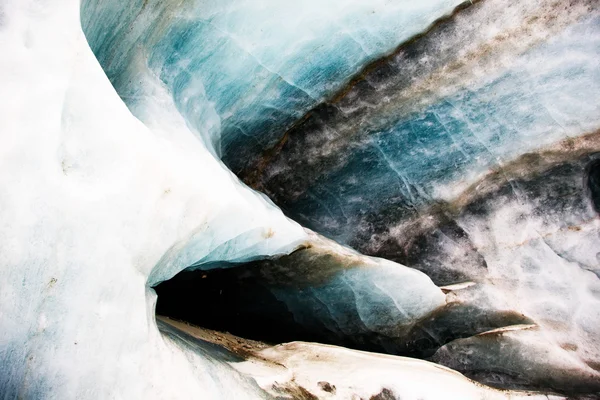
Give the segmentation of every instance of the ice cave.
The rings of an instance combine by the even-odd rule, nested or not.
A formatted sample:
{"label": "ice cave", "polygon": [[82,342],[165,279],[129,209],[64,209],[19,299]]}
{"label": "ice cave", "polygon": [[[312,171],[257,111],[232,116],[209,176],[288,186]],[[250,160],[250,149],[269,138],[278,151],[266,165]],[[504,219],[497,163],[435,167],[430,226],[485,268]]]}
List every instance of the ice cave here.
{"label": "ice cave", "polygon": [[0,400],[77,399],[262,399],[435,400],[600,399],[600,0],[0,0]]}

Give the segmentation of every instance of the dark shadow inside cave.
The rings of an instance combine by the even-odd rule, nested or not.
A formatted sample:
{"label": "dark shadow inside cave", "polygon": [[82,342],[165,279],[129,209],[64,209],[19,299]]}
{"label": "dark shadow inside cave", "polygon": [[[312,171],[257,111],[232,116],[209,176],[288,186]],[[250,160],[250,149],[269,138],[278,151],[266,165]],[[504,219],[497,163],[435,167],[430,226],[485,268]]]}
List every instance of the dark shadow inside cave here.
{"label": "dark shadow inside cave", "polygon": [[594,160],[587,168],[587,184],[590,192],[591,200],[595,210],[600,213],[600,160]]}
{"label": "dark shadow inside cave", "polygon": [[154,287],[158,296],[156,308],[156,314],[189,323],[200,327],[223,332],[228,332],[234,335],[271,344],[276,344],[298,340],[307,341],[323,341],[322,337],[305,329],[296,322],[284,303],[280,302],[266,286],[255,276],[248,272],[248,267],[218,268],[206,270],[183,271],[171,279]]}
{"label": "dark shadow inside cave", "polygon": [[[533,323],[529,319],[518,313],[490,310],[471,304],[450,303],[409,326],[398,328],[396,335],[389,335],[368,329],[364,324],[355,307],[344,307],[344,315],[331,316],[332,311],[323,299],[313,294],[311,288],[291,281],[284,285],[273,283],[264,272],[264,263],[270,261],[263,260],[233,266],[191,271],[186,270],[154,287],[158,296],[156,314],[215,331],[227,332],[240,337],[272,344],[300,341],[324,343],[360,350],[428,359],[441,346],[450,341],[505,326]],[[336,299],[330,299],[331,303],[355,304],[352,289],[336,292]],[[290,299],[295,306],[295,316],[290,309]],[[339,318],[346,322],[345,326],[338,326]]]}

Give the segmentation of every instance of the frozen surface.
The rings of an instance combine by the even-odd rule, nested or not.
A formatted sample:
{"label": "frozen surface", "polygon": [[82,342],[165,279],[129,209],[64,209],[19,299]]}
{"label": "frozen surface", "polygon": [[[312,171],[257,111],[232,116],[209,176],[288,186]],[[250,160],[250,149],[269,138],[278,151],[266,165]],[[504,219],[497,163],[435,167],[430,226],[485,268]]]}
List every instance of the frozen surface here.
{"label": "frozen surface", "polygon": [[343,243],[358,247],[393,223],[415,215],[420,209],[442,201],[451,201],[488,172],[497,170],[526,152],[537,152],[562,140],[592,133],[600,129],[600,10],[595,2],[578,0],[565,7],[562,2],[542,1],[511,2],[499,0],[478,3],[460,12],[447,23],[437,26],[432,32],[405,46],[394,57],[385,60],[333,100],[316,109],[286,135],[285,146],[265,153],[257,164],[243,173],[244,179],[266,193],[292,217],[309,228]]}
{"label": "frozen surface", "polygon": [[[504,352],[502,362],[490,363],[481,340],[469,358],[470,348],[447,346],[449,356],[438,360],[481,381],[513,387],[540,387],[540,374],[536,366],[546,354],[573,361],[572,368],[558,363],[547,363],[547,386],[558,390],[599,391],[599,381],[598,367],[600,360],[599,271],[600,225],[591,175],[597,175],[600,146],[600,10],[598,1],[480,1],[462,9],[424,35],[403,45],[311,111],[281,137],[279,144],[265,151],[253,165],[239,174],[244,181],[265,193],[289,215],[307,227],[366,254],[386,258],[423,271],[439,286],[472,282],[476,285],[456,292],[458,305],[478,306],[476,314],[489,315],[511,311],[524,316],[537,326],[538,356],[518,360],[529,339],[519,342],[526,334],[498,335],[497,344]],[[436,346],[451,336],[435,330],[429,335]],[[469,313],[458,313],[453,316],[466,319]],[[490,327],[482,317],[476,323]]]}
{"label": "frozen surface", "polygon": [[82,4],[82,23],[92,49],[120,95],[139,118],[137,102],[146,95],[145,87],[139,85],[137,76],[150,73],[157,77],[172,95],[176,106],[192,129],[212,145],[234,172],[241,170],[250,160],[275,143],[283,132],[309,109],[337,90],[367,63],[390,51],[403,41],[422,31],[438,18],[450,12],[461,0],[396,1],[378,0],[373,1],[311,0],[284,2],[277,0],[255,1],[244,0],[176,1],[138,0],[129,2],[84,0]]}
{"label": "frozen surface", "polygon": [[[532,393],[501,391],[478,385],[453,371],[425,361],[400,357],[385,356],[322,345],[297,342],[262,350],[259,355],[283,365],[286,369],[277,371],[274,367],[271,371],[259,368],[250,361],[235,367],[242,371],[249,371],[263,387],[270,389],[271,393],[277,394],[277,384],[291,382],[305,388],[323,398],[349,399],[354,396],[362,398],[403,399],[446,399],[450,400],[477,399],[559,399],[563,397],[541,395]],[[333,393],[328,392],[322,388],[329,388],[323,383],[328,383],[337,390]]]}
{"label": "frozen surface", "polygon": [[[185,349],[218,343],[227,349],[230,364],[237,370],[253,377],[266,392],[277,398],[310,399],[320,398],[329,399],[346,399],[359,398],[392,400],[397,399],[422,400],[451,399],[483,399],[487,400],[504,399],[559,400],[565,397],[553,395],[542,395],[530,392],[502,391],[479,385],[450,369],[425,361],[350,350],[343,348],[312,343],[296,342],[275,346],[267,346],[227,334],[209,331],[168,319],[160,318],[159,324],[161,331],[165,332]],[[245,362],[238,362],[239,354],[244,354]]]}
{"label": "frozen surface", "polygon": [[187,349],[159,335],[154,318],[155,295],[149,286],[166,279],[193,263],[212,260],[241,261],[290,251],[307,238],[305,232],[262,197],[241,185],[186,128],[167,99],[156,86],[159,107],[146,109],[156,118],[146,126],[133,117],[114,91],[89,48],[80,27],[77,0],[57,0],[48,3],[14,0],[3,2],[0,45],[5,55],[0,61],[0,86],[7,95],[0,97],[2,142],[0,161],[0,255],[3,279],[0,284],[0,356],[2,367],[0,390],[4,398],[213,398],[259,398],[267,396],[252,379],[239,375],[224,360],[197,349]]}
{"label": "frozen surface", "polygon": [[[257,160],[261,166],[251,180],[320,232],[398,261],[401,255],[426,274],[388,260],[369,258],[332,243],[300,260],[317,276],[321,257],[337,258],[336,269],[318,284],[311,280],[305,293],[272,290],[302,324],[326,322],[345,335],[355,327],[387,335],[418,322],[436,341],[434,359],[491,384],[490,376],[474,376],[484,367],[493,375],[511,369],[501,383],[515,386],[514,377],[549,390],[597,391],[600,329],[598,311],[598,217],[591,183],[598,175],[590,166],[598,149],[598,14],[594,1],[572,1],[562,13],[555,13],[560,2],[523,1],[509,7],[502,1],[480,1],[447,25],[424,47],[434,52],[398,52],[379,65],[393,72],[370,69],[363,83],[345,86],[357,71],[453,10],[459,1],[311,1],[286,4],[278,1],[135,1],[5,0],[0,7],[0,137],[0,327],[0,393],[5,399],[271,398],[276,382],[299,383],[316,394],[324,380],[336,382],[341,399],[351,395],[422,399],[519,398],[523,393],[494,391],[446,368],[421,361],[374,355],[332,347],[294,343],[264,350],[262,358],[283,364],[283,370],[233,358],[230,354],[164,327],[160,334],[154,316],[155,292],[150,288],[189,267],[196,269],[282,257],[310,241],[310,235],[266,198],[241,184],[217,157],[248,177]],[[482,317],[462,332],[455,322],[471,310],[486,316],[503,313],[527,328],[498,333],[481,332],[489,323]],[[323,111],[314,126],[296,125],[288,146],[273,147],[293,122],[314,106]],[[511,164],[526,151],[537,152],[560,143],[553,153]],[[448,344],[441,337],[446,324],[456,331]],[[485,23],[482,36],[468,35],[479,28],[473,21]],[[500,38],[502,45],[490,54],[488,43]],[[317,106],[324,98],[337,99],[336,106]],[[421,74],[396,74],[402,65]],[[471,37],[464,54],[457,51],[465,37]],[[435,283],[453,286],[445,297]],[[261,159],[268,149],[284,150]],[[354,304],[339,301],[352,293]],[[359,318],[347,320],[350,309]]]}
{"label": "frozen surface", "polygon": [[406,348],[416,325],[436,312],[443,313],[447,297],[424,273],[387,260],[365,256],[311,232],[308,239],[300,249],[289,255],[237,265],[212,264],[212,270],[186,271],[155,288],[159,296],[157,314],[189,322],[195,325],[232,333],[243,337],[275,343],[298,340],[322,342],[393,353],[395,348]]}
{"label": "frozen surface", "polygon": [[0,129],[3,144],[0,149],[0,262],[3,278],[0,284],[0,363],[2,367],[0,390],[3,398],[128,398],[238,398],[241,389],[245,398],[259,397],[260,390],[222,363],[192,356],[192,363],[183,351],[160,338],[154,319],[154,294],[149,285],[168,278],[194,262],[218,253],[219,259],[238,260],[289,251],[306,238],[303,228],[287,219],[267,201],[242,185],[186,130],[150,130],[133,117],[117,95],[90,50],[79,24],[79,2],[68,0],[43,3],[19,0],[2,2],[0,79],[3,95],[0,99]]}

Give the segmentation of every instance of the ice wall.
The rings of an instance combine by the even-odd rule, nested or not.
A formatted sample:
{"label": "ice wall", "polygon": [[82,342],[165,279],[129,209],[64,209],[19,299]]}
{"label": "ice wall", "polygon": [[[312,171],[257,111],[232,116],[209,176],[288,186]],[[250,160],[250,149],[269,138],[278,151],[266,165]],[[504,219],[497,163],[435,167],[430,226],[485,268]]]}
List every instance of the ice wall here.
{"label": "ice wall", "polygon": [[[473,285],[451,296],[460,303],[466,300],[490,311],[513,310],[533,320],[536,328],[522,327],[508,333],[502,330],[444,346],[435,359],[481,381],[503,386],[518,385],[540,386],[546,371],[553,381],[544,383],[558,390],[598,391],[597,374],[600,322],[598,308],[600,229],[593,184],[600,145],[600,69],[600,9],[597,1],[496,1],[481,1],[464,8],[426,34],[402,45],[395,53],[371,67],[336,94],[310,111],[252,166],[240,174],[245,181],[269,195],[290,216],[314,230],[370,255],[384,257],[424,271],[440,286],[472,281]],[[565,379],[566,370],[581,372],[577,379]],[[543,354],[569,361],[569,365],[549,361]],[[502,348],[492,356],[483,349]]]}
{"label": "ice wall", "polygon": [[144,94],[137,77],[147,69],[158,78],[172,95],[176,106],[192,129],[211,143],[232,171],[237,173],[265,149],[275,144],[281,134],[309,109],[337,90],[367,63],[390,51],[403,41],[420,32],[434,21],[460,4],[461,0],[400,1],[392,2],[381,0],[367,2],[335,0],[325,1],[309,0],[296,2],[232,0],[222,1],[135,1],[129,2],[86,0],[82,2],[82,23],[92,49],[120,95],[138,117],[136,103]]}
{"label": "ice wall", "polygon": [[[307,238],[303,228],[288,219],[264,198],[240,184],[187,128],[160,84],[147,77],[154,96],[146,103],[146,126],[133,117],[117,95],[88,46],[80,26],[79,3],[75,0],[33,1],[11,0],[1,3],[0,47],[5,55],[0,60],[0,130],[2,141],[0,149],[0,265],[3,273],[0,283],[0,393],[4,399],[209,398],[270,398],[252,378],[230,367],[231,358],[215,355],[201,345],[159,335],[154,316],[155,293],[148,286],[169,278],[190,264],[208,260],[241,261],[290,251]],[[468,387],[474,387],[470,381],[458,377]]]}
{"label": "ice wall", "polygon": [[275,343],[301,340],[341,345],[359,349],[398,354],[398,349],[414,338],[409,332],[423,320],[434,314],[445,314],[446,296],[425,274],[388,260],[365,256],[310,232],[310,238],[301,248],[289,255],[237,265],[216,265],[224,268],[195,271],[188,270],[155,288],[158,294],[157,314],[188,322],[198,326],[229,332],[246,338]]}
{"label": "ice wall", "polygon": [[[0,393],[5,398],[269,398],[277,380],[293,381],[296,370],[312,391],[319,377],[312,366],[320,352],[330,358],[317,371],[345,385],[340,397],[356,392],[364,396],[389,395],[373,377],[364,388],[354,389],[356,370],[346,379],[338,373],[340,366],[376,365],[388,384],[404,398],[436,399],[441,391],[424,385],[433,375],[457,398],[511,398],[522,394],[496,391],[476,384],[447,369],[422,362],[420,380],[414,377],[414,362],[400,359],[379,363],[377,356],[304,344],[271,349],[269,358],[287,362],[286,372],[244,365],[183,336],[159,334],[154,317],[155,293],[149,288],[191,265],[201,268],[214,261],[241,262],[288,253],[307,240],[306,231],[283,215],[269,200],[243,186],[216,158],[220,139],[227,162],[246,161],[276,140],[272,134],[343,85],[361,67],[450,11],[457,2],[364,4],[331,1],[327,7],[283,6],[278,2],[256,3],[132,2],[126,7],[116,2],[83,3],[83,19],[88,37],[110,80],[91,51],[81,28],[78,0],[4,0],[0,9],[0,47],[6,56],[0,59],[0,135],[0,265],[3,273],[0,283]],[[534,360],[550,347],[558,360],[568,351],[573,352],[549,374],[560,383],[580,375],[593,388],[595,356],[585,345],[594,344],[598,318],[576,313],[575,344],[562,340],[572,332],[568,328],[551,337],[548,346],[535,335]],[[448,364],[486,340],[477,337],[443,347],[436,355],[437,361]],[[590,260],[579,258],[576,236],[554,236],[570,260],[560,261],[558,273]],[[492,204],[488,217],[466,215],[462,225],[483,230],[497,225],[505,214],[502,205]],[[444,303],[437,288],[422,273],[408,271],[433,298],[431,307],[413,303],[416,316]],[[495,300],[489,286],[464,291],[457,301],[479,301],[478,295]],[[595,19],[576,19],[565,32],[595,32]],[[547,304],[560,317],[574,308],[563,308],[552,299],[530,307],[544,317]],[[531,368],[526,359],[519,366],[532,380],[550,366],[540,363]],[[369,294],[373,298],[388,306],[409,296]],[[517,347],[532,339],[518,334],[504,335],[499,347],[516,337]],[[573,74],[575,83],[581,68],[587,77],[586,56],[595,49],[584,47],[581,66]],[[348,287],[362,290],[368,282],[359,272]],[[593,287],[582,294],[587,310],[596,302]],[[364,318],[377,327],[373,304],[368,300]],[[491,365],[483,351],[471,365]],[[483,256],[506,262],[489,247]],[[575,288],[591,275],[579,270]],[[533,255],[553,256],[539,239],[540,252]],[[556,286],[549,273],[542,291]],[[535,279],[522,281],[521,290],[535,284]],[[588,231],[590,243],[595,243],[593,222]],[[332,21],[353,29],[333,29]],[[556,318],[539,325],[543,327],[563,320]],[[571,375],[553,373],[563,366]],[[296,27],[296,17],[310,22]],[[592,209],[577,208],[576,217]],[[560,291],[572,296],[572,286]],[[389,275],[378,277],[390,285]],[[264,32],[254,25],[264,21]]]}
{"label": "ice wall", "polygon": [[217,251],[221,259],[241,259],[289,251],[305,236],[304,231],[256,193],[242,186],[189,132],[150,130],[132,115],[119,98],[89,48],[80,26],[78,0],[57,0],[44,3],[16,0],[2,2],[0,45],[4,55],[0,60],[0,130],[3,144],[0,148],[0,263],[2,271],[0,286],[0,395],[4,399],[79,398],[240,398],[261,398],[263,393],[252,380],[240,376],[224,362],[202,358],[161,339],[154,320],[154,294],[148,285],[169,278],[192,263]]}
{"label": "ice wall", "polygon": [[562,140],[592,133],[600,129],[600,78],[597,61],[600,56],[600,12],[596,2],[583,0],[564,5],[560,2],[543,1],[507,2],[499,1],[477,3],[463,10],[422,37],[401,47],[395,55],[384,60],[343,90],[336,97],[314,109],[282,139],[280,146],[265,152],[259,161],[241,174],[245,180],[267,194],[291,216],[310,228],[344,243],[358,246],[390,222],[413,216],[422,208],[441,201],[450,201],[490,171],[499,169],[524,153],[539,151]]}

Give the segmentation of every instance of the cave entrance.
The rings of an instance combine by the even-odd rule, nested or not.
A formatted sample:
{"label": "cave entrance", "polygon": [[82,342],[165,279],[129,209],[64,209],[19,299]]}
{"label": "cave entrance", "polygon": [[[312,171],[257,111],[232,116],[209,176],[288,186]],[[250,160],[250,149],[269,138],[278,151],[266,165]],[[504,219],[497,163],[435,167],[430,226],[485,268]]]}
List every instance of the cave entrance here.
{"label": "cave entrance", "polygon": [[244,338],[274,344],[295,341],[323,341],[323,337],[317,333],[309,331],[296,322],[284,303],[280,302],[261,280],[250,272],[252,263],[241,266],[204,270],[182,271],[173,278],[154,287],[158,295],[155,314],[188,323],[199,327],[232,334]]}
{"label": "cave entrance", "polygon": [[[366,325],[358,308],[356,294],[351,284],[329,286],[330,291],[320,291],[316,288],[289,279],[285,284],[273,277],[284,265],[270,259],[235,265],[218,264],[216,269],[206,264],[206,270],[185,270],[154,287],[157,294],[156,314],[199,327],[269,344],[277,344],[297,341],[314,342],[373,352],[423,358],[431,357],[439,347],[458,338],[467,337],[497,328],[521,324],[530,324],[531,320],[519,313],[499,311],[491,312],[472,304],[450,303],[405,326],[400,325],[386,329],[378,330]],[[386,323],[394,311],[393,304],[375,303],[382,321]],[[286,267],[302,270],[297,260]]]}

